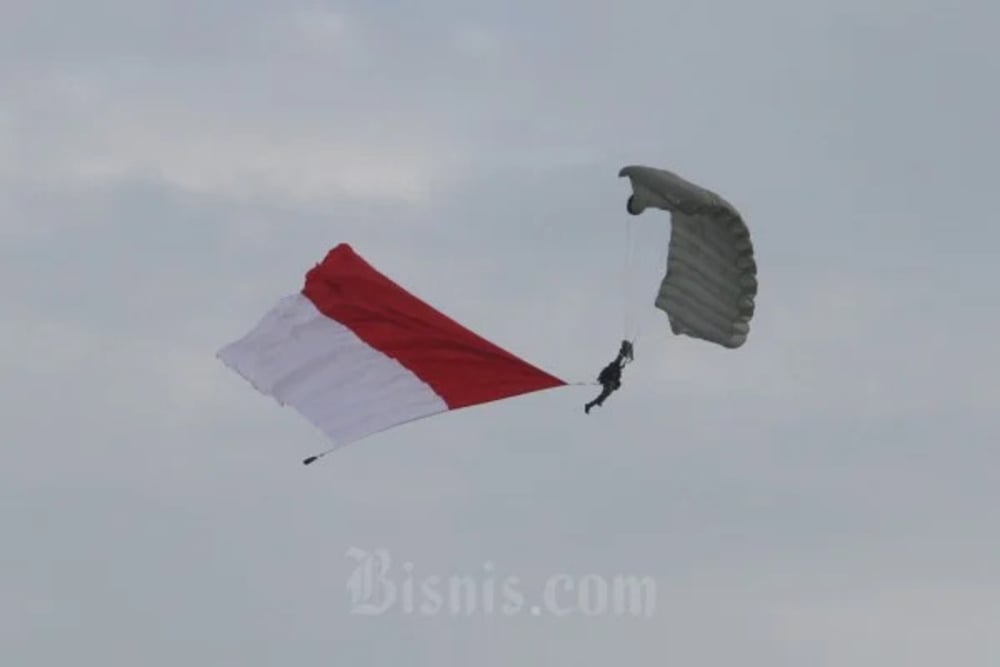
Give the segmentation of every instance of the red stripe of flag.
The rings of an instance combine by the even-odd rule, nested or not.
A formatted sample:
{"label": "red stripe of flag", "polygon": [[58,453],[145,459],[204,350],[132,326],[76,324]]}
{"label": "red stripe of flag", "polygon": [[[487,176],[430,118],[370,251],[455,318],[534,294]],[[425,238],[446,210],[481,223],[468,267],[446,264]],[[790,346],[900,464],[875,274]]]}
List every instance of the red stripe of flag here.
{"label": "red stripe of flag", "polygon": [[565,385],[564,381],[526,362],[469,330],[413,295],[372,267],[347,244],[339,244],[328,252],[324,260],[308,272],[302,292],[323,314],[347,327],[371,347],[396,360],[430,386],[453,409],[464,407]]}

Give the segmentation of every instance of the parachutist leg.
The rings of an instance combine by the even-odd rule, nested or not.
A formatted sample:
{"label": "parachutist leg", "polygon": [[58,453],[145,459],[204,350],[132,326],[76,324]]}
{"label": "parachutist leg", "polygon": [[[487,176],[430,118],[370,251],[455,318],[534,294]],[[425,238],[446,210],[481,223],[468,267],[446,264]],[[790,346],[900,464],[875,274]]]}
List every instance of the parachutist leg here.
{"label": "parachutist leg", "polygon": [[611,385],[604,385],[600,395],[585,405],[585,413],[589,413],[590,409],[595,406],[601,406],[606,399],[610,396],[614,389]]}

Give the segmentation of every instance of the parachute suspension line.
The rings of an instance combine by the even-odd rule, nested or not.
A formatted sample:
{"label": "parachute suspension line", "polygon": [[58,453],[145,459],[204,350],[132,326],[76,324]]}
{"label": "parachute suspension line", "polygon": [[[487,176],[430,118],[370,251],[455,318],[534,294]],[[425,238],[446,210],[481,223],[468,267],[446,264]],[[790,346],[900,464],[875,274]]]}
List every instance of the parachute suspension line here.
{"label": "parachute suspension line", "polygon": [[640,235],[636,227],[636,219],[630,215],[625,219],[625,275],[623,293],[625,316],[625,324],[622,338],[634,344],[639,326],[638,320],[641,316],[641,306],[637,303],[638,281],[642,279],[641,260],[643,253],[640,245]]}
{"label": "parachute suspension line", "polygon": [[623,339],[633,342],[637,327],[637,321],[640,311],[635,301],[635,297],[637,277],[636,264],[641,253],[637,247],[639,242],[635,227],[636,221],[630,215],[625,222],[625,252],[623,276],[624,324]]}
{"label": "parachute suspension line", "polygon": [[[668,239],[657,239],[656,247],[660,250],[655,253],[648,253],[651,259],[645,259],[656,263],[647,267],[644,261],[638,272],[641,280],[653,279],[654,283],[648,299],[643,297],[640,304],[647,307],[639,307],[639,312],[626,336],[635,347],[650,318],[655,316],[652,306],[659,291],[661,281],[667,267],[667,261],[670,251]],[[646,290],[649,286],[644,284],[633,288],[634,294],[647,294]],[[640,250],[638,254],[644,258],[646,254]],[[634,262],[640,263],[638,259]]]}
{"label": "parachute suspension line", "polygon": [[629,298],[630,291],[632,287],[632,279],[631,275],[632,261],[632,219],[626,219],[625,230],[625,242],[623,262],[622,283],[622,293],[624,302],[623,313],[623,326],[625,338],[628,338],[632,320],[632,307]]}

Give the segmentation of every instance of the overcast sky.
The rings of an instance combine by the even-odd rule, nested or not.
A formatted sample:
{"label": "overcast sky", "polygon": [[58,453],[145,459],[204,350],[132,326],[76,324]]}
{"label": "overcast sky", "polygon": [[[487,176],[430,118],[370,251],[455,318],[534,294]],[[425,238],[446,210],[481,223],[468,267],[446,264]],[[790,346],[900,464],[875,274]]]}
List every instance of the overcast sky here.
{"label": "overcast sky", "polygon": [[[1000,310],[993,282],[1000,236],[994,202],[1000,147],[996,3],[972,0],[619,2],[293,1],[0,0],[0,296],[6,312],[0,335],[0,443],[0,655],[5,665],[414,665],[743,665],[757,667],[995,667],[1000,657],[1000,454],[997,422]],[[483,335],[568,380],[588,380],[614,355],[623,334],[623,262],[628,186],[617,170],[633,163],[669,168],[723,195],[745,214],[756,246],[761,288],[749,342],[736,352],[670,334],[665,316],[651,308],[622,390],[586,417],[592,387],[565,388],[427,419],[354,444],[306,469],[300,460],[330,445],[307,421],[256,392],[214,357],[218,348],[243,334],[336,243],[346,242],[391,277]],[[534,597],[549,575],[648,576],[656,580],[657,606],[650,618],[352,615],[350,548],[389,550],[397,581],[407,560],[418,575],[479,574],[487,561]],[[652,260],[669,231],[666,216],[651,210],[634,221]]]}

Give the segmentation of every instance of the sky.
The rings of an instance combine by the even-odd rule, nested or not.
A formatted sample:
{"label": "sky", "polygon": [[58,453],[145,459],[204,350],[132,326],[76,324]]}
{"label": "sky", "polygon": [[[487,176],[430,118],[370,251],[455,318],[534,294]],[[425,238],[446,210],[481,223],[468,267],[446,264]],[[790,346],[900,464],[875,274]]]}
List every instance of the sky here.
{"label": "sky", "polygon": [[[997,26],[1000,8],[985,0],[586,2],[143,0],[0,0],[0,295],[7,311],[0,332],[0,535],[0,651],[4,664],[38,667],[76,662],[109,665],[646,665],[994,667],[1000,657],[1000,458],[997,420],[1000,310],[991,281],[1000,239],[992,196],[1000,149]],[[618,351],[626,303],[643,303],[644,327],[621,391],[588,416],[582,411],[594,387],[567,387],[425,419],[351,445],[307,468],[300,461],[331,444],[297,413],[262,396],[214,357],[219,348],[242,335],[340,241],[448,315],[532,362],[571,381],[589,380]],[[670,229],[665,213],[625,214],[627,163],[667,168],[720,193],[743,213],[754,240],[760,287],[749,341],[735,352],[671,334],[664,315],[652,308],[659,267],[629,286],[622,279],[627,224],[654,263]],[[393,562],[386,579],[401,587],[408,562],[415,576],[515,577],[532,601],[551,579],[643,577],[655,582],[656,608],[648,615],[518,613],[354,614],[360,569],[351,553],[382,550]]]}

